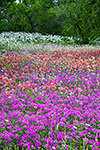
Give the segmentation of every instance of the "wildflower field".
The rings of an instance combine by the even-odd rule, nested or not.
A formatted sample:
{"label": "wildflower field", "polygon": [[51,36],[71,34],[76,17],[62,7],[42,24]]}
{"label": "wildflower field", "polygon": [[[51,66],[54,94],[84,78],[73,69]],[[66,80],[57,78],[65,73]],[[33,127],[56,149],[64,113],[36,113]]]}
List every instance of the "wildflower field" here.
{"label": "wildflower field", "polygon": [[74,49],[62,49],[36,52],[36,51],[17,50],[7,51],[0,56],[0,150],[42,150],[100,150],[100,49],[72,48]]}

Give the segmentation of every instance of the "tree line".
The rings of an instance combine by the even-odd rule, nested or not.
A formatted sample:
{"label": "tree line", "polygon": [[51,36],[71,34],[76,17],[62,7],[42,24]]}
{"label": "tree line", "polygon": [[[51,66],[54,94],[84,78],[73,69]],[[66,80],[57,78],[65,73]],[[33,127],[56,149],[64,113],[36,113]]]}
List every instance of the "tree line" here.
{"label": "tree line", "polygon": [[67,36],[72,36],[81,39],[80,43],[84,44],[88,44],[91,39],[96,39],[94,38],[100,37],[100,1],[98,0],[19,0],[19,3],[16,3],[16,0],[1,0],[0,3],[0,32],[7,32],[11,31],[16,32],[28,32],[33,33],[37,32],[45,35],[46,34],[58,35]]}

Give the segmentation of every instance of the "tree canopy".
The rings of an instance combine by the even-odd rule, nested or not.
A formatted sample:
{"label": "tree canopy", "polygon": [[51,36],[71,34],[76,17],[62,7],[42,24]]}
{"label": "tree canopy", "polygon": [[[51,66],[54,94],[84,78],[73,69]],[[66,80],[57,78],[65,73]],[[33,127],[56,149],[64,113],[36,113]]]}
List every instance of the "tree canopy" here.
{"label": "tree canopy", "polygon": [[72,36],[76,38],[80,38],[81,39],[81,43],[85,44],[89,44],[89,40],[96,38],[100,36],[100,1],[98,0],[47,0],[22,0],[18,2],[17,4],[15,0],[5,0],[0,1],[0,32],[7,31],[13,31],[18,32],[16,31],[27,32],[38,32],[44,34],[52,34],[68,36]]}

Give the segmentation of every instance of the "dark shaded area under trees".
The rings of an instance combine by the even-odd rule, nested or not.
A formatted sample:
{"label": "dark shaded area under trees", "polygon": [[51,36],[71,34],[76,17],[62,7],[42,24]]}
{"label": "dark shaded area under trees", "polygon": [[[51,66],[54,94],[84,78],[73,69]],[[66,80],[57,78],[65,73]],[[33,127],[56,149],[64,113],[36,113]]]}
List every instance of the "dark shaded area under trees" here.
{"label": "dark shaded area under trees", "polygon": [[15,0],[1,0],[0,3],[0,32],[7,32],[11,31],[16,32],[28,32],[33,33],[37,32],[43,34],[61,35],[64,36],[71,36],[82,39],[81,40],[80,42],[76,40],[76,44],[78,42],[81,44],[88,44],[90,40],[100,37],[100,1],[98,0],[60,0],[56,1],[52,0],[19,0],[19,4],[18,2],[17,4]]}

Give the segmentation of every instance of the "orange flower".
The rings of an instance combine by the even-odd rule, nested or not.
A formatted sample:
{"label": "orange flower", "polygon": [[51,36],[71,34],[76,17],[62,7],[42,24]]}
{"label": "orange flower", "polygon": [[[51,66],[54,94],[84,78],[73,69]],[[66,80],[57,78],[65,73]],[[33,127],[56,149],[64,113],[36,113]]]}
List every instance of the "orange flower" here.
{"label": "orange flower", "polygon": [[66,85],[64,88],[64,90],[68,90],[69,89]]}
{"label": "orange flower", "polygon": [[37,109],[37,106],[32,107],[35,109]]}
{"label": "orange flower", "polygon": [[5,96],[7,96],[5,97],[9,96],[9,93],[6,92]]}
{"label": "orange flower", "polygon": [[21,68],[21,72],[22,71],[25,69]]}

